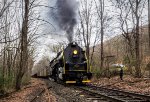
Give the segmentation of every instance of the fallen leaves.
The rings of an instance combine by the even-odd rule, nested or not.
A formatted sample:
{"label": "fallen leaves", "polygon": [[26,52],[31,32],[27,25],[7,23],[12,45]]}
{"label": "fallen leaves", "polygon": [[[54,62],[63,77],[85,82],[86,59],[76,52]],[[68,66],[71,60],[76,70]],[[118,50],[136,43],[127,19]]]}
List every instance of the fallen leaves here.
{"label": "fallen leaves", "polygon": [[[34,97],[32,95],[33,92],[37,92],[35,91],[39,89],[42,88],[40,89],[45,88],[46,90],[46,83],[45,85],[44,81],[37,79],[33,78],[32,80],[31,78],[30,84],[27,84],[29,85],[23,87],[20,91],[16,92],[15,92],[9,96],[5,98],[1,99],[0,98],[0,102],[29,102],[30,97]],[[43,96],[44,96],[46,102],[55,102],[55,100],[56,100],[54,96],[50,95],[50,93],[48,89],[47,89],[44,94]]]}
{"label": "fallen leaves", "polygon": [[125,91],[129,91],[138,93],[143,94],[149,94],[150,96],[150,79],[139,78],[135,78],[131,76],[127,75],[125,76],[124,76],[123,80],[124,81],[120,80],[119,76],[116,76],[109,79],[107,78],[101,78],[97,80],[95,79],[93,79],[91,84],[98,86],[103,86],[111,88],[115,88],[120,89]]}

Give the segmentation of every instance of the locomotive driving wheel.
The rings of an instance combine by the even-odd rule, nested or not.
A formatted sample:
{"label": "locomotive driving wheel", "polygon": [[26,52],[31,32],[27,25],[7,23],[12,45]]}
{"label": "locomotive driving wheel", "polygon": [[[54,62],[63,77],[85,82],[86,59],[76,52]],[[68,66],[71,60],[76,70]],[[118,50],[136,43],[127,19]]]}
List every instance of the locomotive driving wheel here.
{"label": "locomotive driving wheel", "polygon": [[57,83],[61,83],[62,82],[60,78],[59,77],[59,76],[61,72],[60,73],[59,69],[57,69],[56,80]]}

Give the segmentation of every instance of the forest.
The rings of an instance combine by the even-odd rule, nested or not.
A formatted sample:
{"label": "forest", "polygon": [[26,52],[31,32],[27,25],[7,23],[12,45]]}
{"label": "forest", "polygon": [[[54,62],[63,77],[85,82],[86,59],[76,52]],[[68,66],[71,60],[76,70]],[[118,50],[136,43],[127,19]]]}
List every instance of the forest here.
{"label": "forest", "polygon": [[[62,46],[66,46],[69,41],[74,41],[76,42],[85,49],[89,65],[90,65],[95,76],[98,78],[105,75],[105,78],[108,74],[107,71],[112,64],[117,64],[117,63],[125,65],[128,69],[128,74],[133,76],[137,78],[146,77],[150,77],[150,0],[78,0],[73,5],[70,1],[70,4],[75,10],[73,14],[72,14],[74,18],[71,22],[72,26],[66,26],[65,23],[60,25],[56,23],[57,19],[62,19],[59,17],[55,17],[52,13],[58,12],[55,7],[55,5],[52,6],[53,2],[50,0],[45,3],[41,0],[0,0],[0,93],[4,93],[8,91],[15,90],[20,90],[22,86],[29,82],[31,78],[32,71],[40,69],[48,66],[49,62],[53,57],[53,53],[58,53]],[[58,36],[52,40],[58,40],[58,42],[54,43],[50,40],[48,36],[54,36]],[[45,38],[50,41],[48,44],[44,45]],[[44,50],[43,52],[37,52],[43,50],[36,46],[41,45]],[[46,7],[47,13],[43,13],[44,9]],[[39,53],[44,53],[42,56],[38,57]],[[65,39],[65,41],[61,41],[61,37]],[[64,35],[58,34],[60,33],[64,33]],[[72,35],[72,39],[68,38]],[[45,54],[44,51],[49,51]]]}

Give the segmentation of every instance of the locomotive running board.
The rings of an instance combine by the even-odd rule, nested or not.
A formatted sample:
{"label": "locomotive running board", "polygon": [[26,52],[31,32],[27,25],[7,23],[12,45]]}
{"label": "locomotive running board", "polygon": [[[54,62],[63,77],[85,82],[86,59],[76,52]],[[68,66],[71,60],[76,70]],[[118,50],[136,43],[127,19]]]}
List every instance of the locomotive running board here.
{"label": "locomotive running board", "polygon": [[[83,80],[82,83],[88,83],[92,81],[89,80]],[[76,81],[66,81],[67,85],[69,83],[76,83]]]}
{"label": "locomotive running board", "polygon": [[76,81],[66,81],[66,83],[76,83]]}
{"label": "locomotive running board", "polygon": [[86,83],[92,82],[89,80],[84,80],[81,82]]}

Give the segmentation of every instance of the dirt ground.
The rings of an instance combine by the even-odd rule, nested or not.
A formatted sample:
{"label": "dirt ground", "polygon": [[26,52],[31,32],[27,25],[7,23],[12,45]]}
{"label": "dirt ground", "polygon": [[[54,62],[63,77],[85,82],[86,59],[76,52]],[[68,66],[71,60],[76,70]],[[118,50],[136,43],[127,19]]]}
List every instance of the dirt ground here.
{"label": "dirt ground", "polygon": [[40,100],[44,100],[41,102],[56,102],[56,98],[52,95],[51,94],[49,90],[48,90],[46,85],[45,82],[39,79],[32,78],[29,84],[23,87],[20,91],[16,92],[14,92],[7,97],[0,99],[0,102],[28,102],[32,99],[33,99],[34,96],[38,90],[42,90],[45,89],[45,91],[42,96]]}
{"label": "dirt ground", "polygon": [[[78,102],[80,99],[80,102],[85,102],[82,97],[78,97],[80,96],[80,93],[75,90],[73,90],[68,87],[66,87],[62,85],[55,83],[51,81],[46,81],[38,79],[32,78],[29,84],[25,86],[19,91],[9,95],[10,96],[0,99],[0,102],[30,102],[33,98],[39,89],[45,89],[44,95],[43,93],[41,97],[40,97],[38,102],[68,102],[66,101],[71,100],[74,102]],[[121,79],[117,76],[113,77],[109,79],[110,78],[103,78],[95,79],[93,78],[91,83],[90,84],[98,86],[102,86],[110,88],[121,89],[121,90],[130,91],[136,93],[145,94],[150,95],[150,79],[142,78],[135,78],[127,75],[125,76],[124,76],[123,80],[119,80]],[[48,91],[47,86],[51,86],[51,87]]]}
{"label": "dirt ground", "polygon": [[[38,97],[36,101],[33,102],[87,102],[85,98],[82,96],[80,96],[80,92],[73,89],[72,86],[68,85],[67,86],[60,84],[56,84],[58,83],[45,79],[40,79],[32,78],[30,83],[26,86],[24,86],[21,90],[17,92],[13,92],[12,94],[7,97],[0,99],[0,102],[31,102],[31,101],[39,91],[40,90],[45,89],[44,95],[43,93],[42,96]],[[50,89],[47,89],[48,88]]]}
{"label": "dirt ground", "polygon": [[123,78],[123,80],[120,80],[119,76],[116,76],[109,79],[110,78],[99,78],[98,80],[93,78],[92,81],[91,85],[92,84],[98,86],[107,86],[105,87],[120,89],[126,91],[130,91],[136,93],[145,94],[150,95],[150,79],[148,78],[135,78],[131,76],[127,75],[126,74]]}

